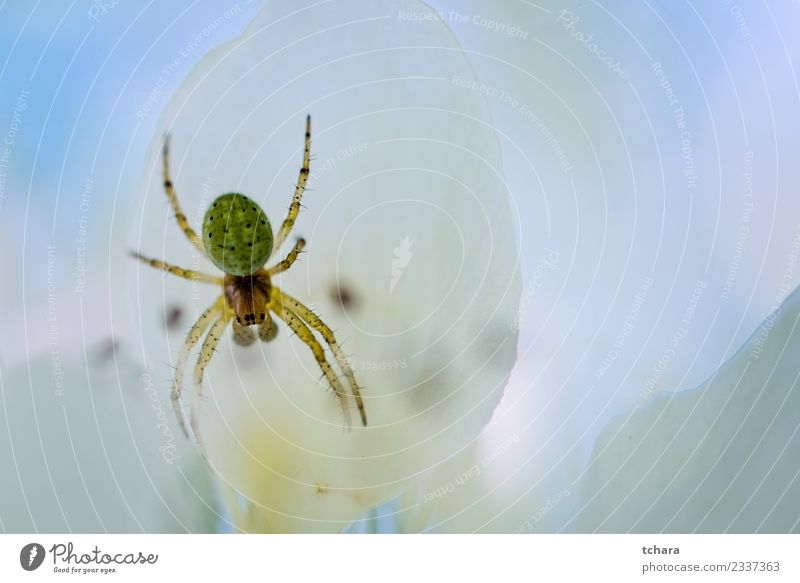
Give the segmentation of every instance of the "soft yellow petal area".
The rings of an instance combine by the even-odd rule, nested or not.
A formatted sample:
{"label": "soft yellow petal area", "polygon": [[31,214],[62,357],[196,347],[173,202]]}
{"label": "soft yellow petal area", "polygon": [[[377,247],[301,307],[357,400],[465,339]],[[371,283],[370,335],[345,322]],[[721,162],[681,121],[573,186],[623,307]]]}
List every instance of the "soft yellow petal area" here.
{"label": "soft yellow petal area", "polygon": [[795,291],[774,314],[768,317],[733,358],[697,389],[654,395],[651,402],[629,416],[616,419],[608,425],[599,438],[580,488],[582,498],[576,515],[566,526],[567,530],[621,532],[797,532],[800,528],[800,418],[799,360],[800,354],[800,291]]}
{"label": "soft yellow petal area", "polygon": [[[520,295],[516,236],[518,226],[505,185],[499,147],[483,95],[471,90],[472,68],[444,24],[417,1],[309,3],[268,2],[243,35],[209,53],[186,78],[168,106],[152,146],[143,185],[146,196],[136,246],[183,266],[208,267],[190,248],[169,216],[158,174],[160,132],[171,132],[174,183],[188,217],[195,222],[220,192],[239,191],[259,202],[275,225],[284,217],[301,161],[305,115],[313,116],[311,176],[293,236],[304,236],[308,246],[293,267],[277,279],[281,288],[314,308],[336,333],[363,389],[369,427],[348,427],[308,348],[282,326],[275,341],[242,349],[225,337],[207,370],[201,425],[211,462],[237,527],[250,531],[339,531],[374,506],[398,495],[474,441],[498,404],[516,356],[516,313]],[[156,315],[172,300],[198,315],[217,291],[140,270],[139,310]],[[150,325],[148,315],[141,331],[154,362],[162,362],[177,351],[181,338]]]}

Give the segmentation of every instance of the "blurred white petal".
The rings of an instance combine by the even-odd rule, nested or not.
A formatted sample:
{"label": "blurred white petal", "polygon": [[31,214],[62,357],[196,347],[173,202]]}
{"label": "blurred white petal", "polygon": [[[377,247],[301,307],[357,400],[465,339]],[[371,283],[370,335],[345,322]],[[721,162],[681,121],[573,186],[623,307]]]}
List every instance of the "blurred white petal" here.
{"label": "blurred white petal", "polygon": [[798,359],[800,355],[800,291],[795,291],[776,313],[767,318],[735,356],[695,390],[659,394],[639,410],[611,422],[602,432],[580,486],[579,511],[567,524],[569,530],[625,532],[796,532],[800,527],[800,419],[800,399]]}
{"label": "blurred white petal", "polygon": [[4,469],[0,476],[0,532],[215,532],[223,517],[217,513],[211,484],[187,443],[179,439],[170,408],[158,381],[132,363],[110,344],[88,347],[85,354],[78,357],[67,346],[56,347],[16,369],[0,371],[0,463]]}
{"label": "blurred white petal", "polygon": [[[579,521],[569,519],[592,496],[589,485],[580,481],[605,425],[641,404],[640,392],[650,385],[653,393],[696,387],[730,359],[757,326],[800,281],[800,270],[790,268],[797,234],[797,197],[800,168],[792,162],[798,149],[798,96],[792,55],[797,54],[797,39],[787,31],[797,20],[797,6],[778,5],[740,10],[752,35],[744,38],[732,6],[723,4],[531,2],[492,3],[468,0],[456,3],[436,2],[470,56],[488,99],[501,141],[510,187],[525,222],[522,238],[523,293],[521,306],[520,355],[504,399],[482,435],[481,446],[420,486],[419,497],[456,483],[448,494],[431,502],[426,525],[433,530],[550,532],[577,529]],[[758,528],[761,519],[744,521],[769,512],[773,505],[753,490],[754,498],[731,529]],[[772,464],[786,443],[768,448],[766,439],[753,457]],[[475,17],[518,27],[522,35],[509,35],[483,27]],[[597,57],[600,50],[622,62],[630,75],[619,76]],[[683,130],[688,130],[695,181],[687,181]],[[748,464],[737,482],[755,488],[760,478]],[[761,490],[784,487],[785,475],[771,472]],[[477,463],[485,471],[459,486],[455,481]],[[600,528],[596,513],[581,516],[580,529]],[[667,94],[654,68],[658,62],[677,101]],[[501,455],[485,466],[482,461],[511,440]],[[701,528],[726,528],[725,520],[709,520]],[[544,266],[551,249],[559,258],[553,269]],[[797,463],[785,462],[787,475],[797,471]],[[649,516],[648,528],[658,529],[658,517]],[[624,513],[619,528],[632,527]]]}

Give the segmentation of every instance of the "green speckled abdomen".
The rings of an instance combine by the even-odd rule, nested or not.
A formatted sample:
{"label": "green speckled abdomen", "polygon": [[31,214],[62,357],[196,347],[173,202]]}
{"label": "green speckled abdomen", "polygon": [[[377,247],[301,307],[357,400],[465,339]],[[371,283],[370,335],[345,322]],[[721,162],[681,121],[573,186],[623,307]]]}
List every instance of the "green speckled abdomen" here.
{"label": "green speckled abdomen", "polygon": [[271,226],[266,216],[257,203],[242,194],[228,193],[218,197],[210,206],[205,215],[202,227],[202,240],[212,262],[225,273],[240,276],[253,274],[265,264],[272,252],[273,238]]}

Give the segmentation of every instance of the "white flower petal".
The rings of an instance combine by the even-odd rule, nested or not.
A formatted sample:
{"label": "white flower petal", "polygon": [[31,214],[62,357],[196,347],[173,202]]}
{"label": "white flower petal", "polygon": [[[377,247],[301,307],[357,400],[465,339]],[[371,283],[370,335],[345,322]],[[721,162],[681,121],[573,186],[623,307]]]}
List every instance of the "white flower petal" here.
{"label": "white flower petal", "polygon": [[[370,427],[344,430],[342,415],[307,348],[283,328],[275,341],[246,348],[232,345],[227,334],[207,371],[202,426],[210,458],[228,495],[233,520],[247,530],[332,531],[341,529],[370,508],[399,493],[473,441],[497,405],[516,355],[515,317],[520,294],[515,231],[497,143],[481,93],[468,89],[475,77],[447,28],[419,2],[382,1],[369,3],[337,2],[316,6],[270,2],[241,36],[211,52],[194,68],[168,105],[160,129],[172,133],[174,183],[189,219],[196,227],[213,196],[237,190],[260,202],[275,226],[279,225],[292,194],[300,161],[304,115],[313,115],[312,177],[294,233],[308,239],[308,252],[277,284],[317,309],[343,342],[363,389]],[[208,261],[196,262],[171,217],[161,189],[158,134],[145,173],[146,196],[137,248],[179,265],[213,271]],[[139,309],[154,323],[167,298],[188,304],[195,314],[210,303],[216,291],[143,269],[139,268]],[[154,362],[177,350],[180,337],[164,335],[154,324],[141,331]],[[346,311],[336,298],[337,285],[352,297]]]}

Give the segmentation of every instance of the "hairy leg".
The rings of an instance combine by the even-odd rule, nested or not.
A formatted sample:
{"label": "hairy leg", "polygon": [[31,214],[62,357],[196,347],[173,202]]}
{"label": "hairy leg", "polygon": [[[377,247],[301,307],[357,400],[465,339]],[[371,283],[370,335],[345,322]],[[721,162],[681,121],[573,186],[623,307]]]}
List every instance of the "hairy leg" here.
{"label": "hairy leg", "polygon": [[350,424],[350,412],[347,403],[347,396],[341,383],[326,358],[322,347],[314,336],[312,331],[306,326],[298,316],[293,313],[286,307],[272,303],[270,307],[274,309],[279,318],[284,321],[311,350],[319,366],[335,394],[339,398],[347,423]]}
{"label": "hairy leg", "polygon": [[223,308],[220,316],[211,327],[203,343],[194,371],[194,378],[195,394],[192,401],[190,426],[193,434],[204,458],[205,454],[199,430],[198,419],[196,407],[199,406],[202,396],[202,382],[204,371],[211,359],[228,323],[227,314]]}
{"label": "hairy leg", "polygon": [[273,244],[273,254],[279,249],[289,234],[299,213],[301,205],[302,198],[308,178],[310,161],[311,125],[310,114],[306,121],[305,144],[303,161],[295,191],[288,213],[279,230]]}
{"label": "hairy leg", "polygon": [[338,364],[348,380],[361,417],[362,424],[367,427],[367,419],[364,405],[354,373],[347,360],[331,329],[309,308],[296,299],[284,293],[279,288],[272,286],[273,305],[278,305],[283,307],[299,317],[307,325],[320,333],[330,348]]}
{"label": "hairy leg", "polygon": [[287,270],[291,267],[305,246],[306,242],[303,238],[298,238],[294,246],[287,256],[286,258],[267,270],[267,274],[271,277]]}
{"label": "hairy leg", "polygon": [[176,365],[176,370],[171,393],[171,399],[172,405],[180,426],[185,435],[189,436],[185,422],[183,412],[181,405],[181,397],[183,373],[189,354],[216,317],[221,313],[224,305],[224,300],[221,295],[211,306],[204,311],[190,330],[179,352]]}
{"label": "hairy leg", "polygon": [[163,185],[179,226],[187,238],[191,243],[202,255],[206,255],[205,249],[201,240],[189,224],[187,219],[181,208],[170,176],[169,165],[169,146],[170,136],[166,135],[164,141],[162,156],[163,158]]}
{"label": "hairy leg", "polygon": [[223,277],[214,276],[191,270],[187,270],[160,260],[147,257],[137,252],[131,251],[130,255],[151,266],[157,269],[162,270],[182,278],[189,280],[222,285]]}

